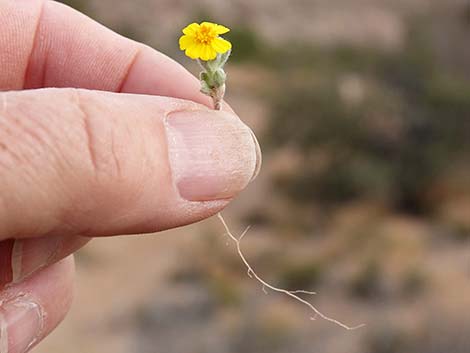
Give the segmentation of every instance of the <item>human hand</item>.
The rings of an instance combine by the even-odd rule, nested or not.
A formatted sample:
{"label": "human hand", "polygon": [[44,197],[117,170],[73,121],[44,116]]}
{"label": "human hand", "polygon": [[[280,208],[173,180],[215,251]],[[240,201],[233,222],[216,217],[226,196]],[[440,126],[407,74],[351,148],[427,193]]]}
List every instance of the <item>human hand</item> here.
{"label": "human hand", "polygon": [[199,93],[199,82],[177,63],[157,51],[116,34],[74,10],[57,2],[38,0],[3,0],[0,4],[0,146],[0,353],[23,353],[49,334],[64,317],[70,305],[74,270],[72,253],[84,245],[90,237],[153,232],[189,224],[208,217],[219,211],[249,183],[256,169],[258,148],[251,132],[226,106],[223,112],[211,111],[209,98]]}

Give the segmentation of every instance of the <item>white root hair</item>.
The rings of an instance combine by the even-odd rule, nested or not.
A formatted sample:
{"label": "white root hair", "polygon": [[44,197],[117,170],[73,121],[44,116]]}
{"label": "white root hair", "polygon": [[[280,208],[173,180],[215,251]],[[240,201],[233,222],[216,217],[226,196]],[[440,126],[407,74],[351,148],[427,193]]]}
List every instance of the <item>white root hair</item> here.
{"label": "white root hair", "polygon": [[267,289],[284,294],[306,306],[313,312],[314,316],[310,317],[311,320],[316,320],[318,317],[324,320],[337,325],[347,330],[354,330],[366,326],[362,324],[354,326],[350,326],[343,323],[322,313],[318,309],[305,299],[301,298],[298,294],[302,294],[313,295],[317,293],[303,290],[297,290],[291,291],[276,287],[268,283],[259,276],[253,269],[245,257],[241,249],[241,242],[243,238],[247,233],[251,227],[247,227],[238,238],[233,235],[221,213],[218,213],[217,216],[221,222],[225,229],[226,233],[236,246],[238,254],[247,269],[247,276],[256,280],[262,285],[262,289],[265,294],[268,294]]}

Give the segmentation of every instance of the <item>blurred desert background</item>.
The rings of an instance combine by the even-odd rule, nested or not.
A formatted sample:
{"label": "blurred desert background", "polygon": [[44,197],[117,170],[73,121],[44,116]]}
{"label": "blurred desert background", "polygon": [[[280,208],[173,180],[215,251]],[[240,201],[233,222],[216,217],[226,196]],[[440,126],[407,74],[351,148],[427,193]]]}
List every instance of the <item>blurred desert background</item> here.
{"label": "blurred desert background", "polygon": [[151,235],[95,240],[77,254],[77,295],[71,313],[57,331],[36,348],[34,353],[282,353],[470,353],[470,4],[464,0],[132,0],[62,0],[118,32],[163,51],[197,74],[199,69],[178,51],[179,32],[187,23],[208,20],[229,26],[234,52],[228,67],[228,102],[259,136],[265,161],[259,178],[223,213],[233,232],[238,234],[248,225],[253,226],[241,245],[256,272],[271,283],[284,288],[317,291],[309,299],[321,312],[350,325],[367,325],[351,332],[319,319],[311,322],[311,314],[303,305],[270,291],[265,296],[259,284],[250,278],[216,217],[193,226]]}

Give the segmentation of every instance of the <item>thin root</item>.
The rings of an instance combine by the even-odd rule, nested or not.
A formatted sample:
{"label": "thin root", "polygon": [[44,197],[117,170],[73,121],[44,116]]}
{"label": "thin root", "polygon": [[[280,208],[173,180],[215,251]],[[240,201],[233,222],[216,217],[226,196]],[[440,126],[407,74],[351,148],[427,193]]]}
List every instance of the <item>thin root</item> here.
{"label": "thin root", "polygon": [[310,319],[315,321],[317,317],[337,325],[347,330],[354,330],[365,326],[364,324],[353,326],[349,326],[337,320],[323,314],[316,308],[312,304],[298,296],[297,294],[307,294],[312,295],[317,293],[302,290],[290,291],[273,286],[262,279],[253,269],[246,259],[241,249],[241,241],[251,227],[246,228],[239,238],[235,237],[230,230],[221,213],[218,213],[217,216],[226,230],[226,233],[235,244],[237,249],[238,254],[246,267],[248,276],[255,279],[262,284],[262,289],[265,294],[267,294],[267,288],[275,292],[282,293],[290,297],[308,307],[315,314]]}

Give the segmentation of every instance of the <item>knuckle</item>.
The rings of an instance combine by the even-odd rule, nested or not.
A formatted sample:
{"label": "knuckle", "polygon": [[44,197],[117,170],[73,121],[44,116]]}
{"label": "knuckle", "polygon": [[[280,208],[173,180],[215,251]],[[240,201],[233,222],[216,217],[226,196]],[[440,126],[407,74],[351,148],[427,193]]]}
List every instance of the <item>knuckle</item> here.
{"label": "knuckle", "polygon": [[112,119],[103,119],[108,117],[99,116],[96,112],[101,111],[105,111],[108,109],[99,109],[101,103],[84,91],[77,89],[73,89],[69,92],[73,97],[76,108],[80,117],[82,134],[83,134],[84,145],[87,155],[95,176],[100,179],[119,179],[123,177],[122,165],[124,156],[116,150],[116,145],[117,133],[114,125]]}
{"label": "knuckle", "polygon": [[80,131],[81,137],[81,149],[87,156],[88,164],[92,171],[89,188],[94,191],[90,201],[102,202],[104,200],[112,200],[118,205],[124,203],[131,203],[139,199],[142,193],[143,181],[148,174],[148,170],[143,170],[141,158],[136,157],[134,151],[138,151],[145,155],[145,143],[137,128],[127,119],[123,115],[123,110],[126,103],[107,93],[100,93],[96,94],[83,90],[72,90],[73,101],[80,116],[81,126]]}

